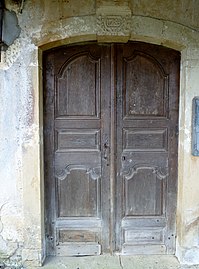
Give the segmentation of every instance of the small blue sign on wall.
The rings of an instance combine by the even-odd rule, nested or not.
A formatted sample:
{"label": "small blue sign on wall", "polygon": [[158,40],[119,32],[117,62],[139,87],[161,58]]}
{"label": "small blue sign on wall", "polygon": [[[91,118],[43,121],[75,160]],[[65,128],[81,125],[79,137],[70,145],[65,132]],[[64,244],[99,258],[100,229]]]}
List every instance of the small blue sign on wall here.
{"label": "small blue sign on wall", "polygon": [[195,97],[193,100],[193,120],[192,137],[192,155],[197,156],[199,156],[199,97]]}

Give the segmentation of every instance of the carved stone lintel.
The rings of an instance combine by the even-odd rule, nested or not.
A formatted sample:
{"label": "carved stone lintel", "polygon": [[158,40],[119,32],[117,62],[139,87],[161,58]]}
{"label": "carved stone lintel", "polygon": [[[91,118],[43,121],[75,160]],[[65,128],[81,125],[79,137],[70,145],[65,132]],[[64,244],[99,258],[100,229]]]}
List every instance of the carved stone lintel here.
{"label": "carved stone lintel", "polygon": [[102,10],[104,9],[100,9],[97,13],[97,34],[99,35],[118,36],[116,35],[129,36],[130,34],[131,14],[127,8],[119,10],[115,10],[114,7],[108,7],[110,8],[105,10],[109,10],[109,12]]}

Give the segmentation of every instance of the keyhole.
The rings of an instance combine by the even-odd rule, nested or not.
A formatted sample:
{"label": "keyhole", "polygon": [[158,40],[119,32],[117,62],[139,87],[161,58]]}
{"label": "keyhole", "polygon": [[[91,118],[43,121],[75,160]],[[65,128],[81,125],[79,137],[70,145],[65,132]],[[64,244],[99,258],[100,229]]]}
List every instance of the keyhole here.
{"label": "keyhole", "polygon": [[104,148],[107,149],[108,147],[107,143],[104,143]]}

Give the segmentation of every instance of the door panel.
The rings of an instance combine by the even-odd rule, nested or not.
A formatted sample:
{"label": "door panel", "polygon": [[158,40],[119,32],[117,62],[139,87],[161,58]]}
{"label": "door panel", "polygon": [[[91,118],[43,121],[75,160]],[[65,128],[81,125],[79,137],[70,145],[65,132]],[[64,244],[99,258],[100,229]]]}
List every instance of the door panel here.
{"label": "door panel", "polygon": [[[73,117],[86,118],[95,117],[99,117],[100,84],[99,83],[100,59],[91,56],[88,51],[85,51],[74,55],[70,58],[61,66],[57,77],[56,112],[57,116]],[[82,97],[82,89],[84,89],[84,93]]]}
{"label": "door panel", "polygon": [[[117,45],[117,76],[118,80],[117,89],[117,139],[122,142],[117,144],[117,178],[116,201],[117,205],[116,216],[116,225],[117,237],[116,248],[124,254],[169,253],[173,253],[175,248],[175,210],[177,170],[177,138],[175,132],[177,124],[178,94],[179,54],[173,51],[155,46],[138,43],[122,45]],[[174,153],[171,157],[171,151]]]}
{"label": "door panel", "polygon": [[159,178],[155,172],[155,170],[150,167],[138,167],[135,171],[131,171],[131,174],[125,176],[125,216],[157,216],[162,215],[162,196],[163,184],[161,178]]}
{"label": "door panel", "polygon": [[168,86],[167,82],[168,78],[164,71],[157,61],[149,55],[139,51],[135,51],[131,57],[123,57],[123,66],[124,78],[123,82],[124,98],[124,117],[129,117],[154,116],[165,116],[166,109],[166,105]]}
{"label": "door panel", "polygon": [[175,51],[158,46],[135,42],[126,44],[70,46],[47,51],[44,55],[44,119],[45,179],[46,225],[47,249],[48,255],[68,256],[89,255],[118,252],[124,254],[148,254],[173,253],[175,248],[175,218],[177,175],[177,140],[176,129],[178,121],[179,54]]}
{"label": "door panel", "polygon": [[[97,255],[101,254],[101,246],[105,252],[109,247],[109,240],[108,219],[110,207],[109,202],[109,168],[107,163],[107,159],[102,157],[105,153],[104,143],[108,143],[110,118],[109,113],[109,85],[105,78],[111,76],[104,66],[110,65],[108,56],[110,48],[93,45],[89,46],[84,46],[64,48],[57,50],[53,50],[45,55],[46,75],[45,95],[44,98],[46,111],[45,112],[46,139],[45,146],[46,186],[47,229],[46,233],[48,238],[48,251],[49,255]],[[102,98],[105,94],[107,98]]]}

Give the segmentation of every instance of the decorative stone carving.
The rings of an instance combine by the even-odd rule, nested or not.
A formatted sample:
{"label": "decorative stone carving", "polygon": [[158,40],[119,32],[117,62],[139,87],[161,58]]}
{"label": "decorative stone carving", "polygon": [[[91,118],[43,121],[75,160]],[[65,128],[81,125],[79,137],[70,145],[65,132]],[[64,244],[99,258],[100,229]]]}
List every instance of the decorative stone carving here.
{"label": "decorative stone carving", "polygon": [[100,8],[97,12],[97,34],[100,35],[119,36],[119,35],[124,36],[129,36],[130,34],[131,14],[131,13],[127,7],[124,7],[116,8],[112,6],[105,9],[104,8]]}
{"label": "decorative stone carving", "polygon": [[100,15],[99,17],[98,15],[97,22],[98,34],[103,35],[125,35],[129,35],[130,31],[130,16],[114,15],[105,15],[107,16]]}

